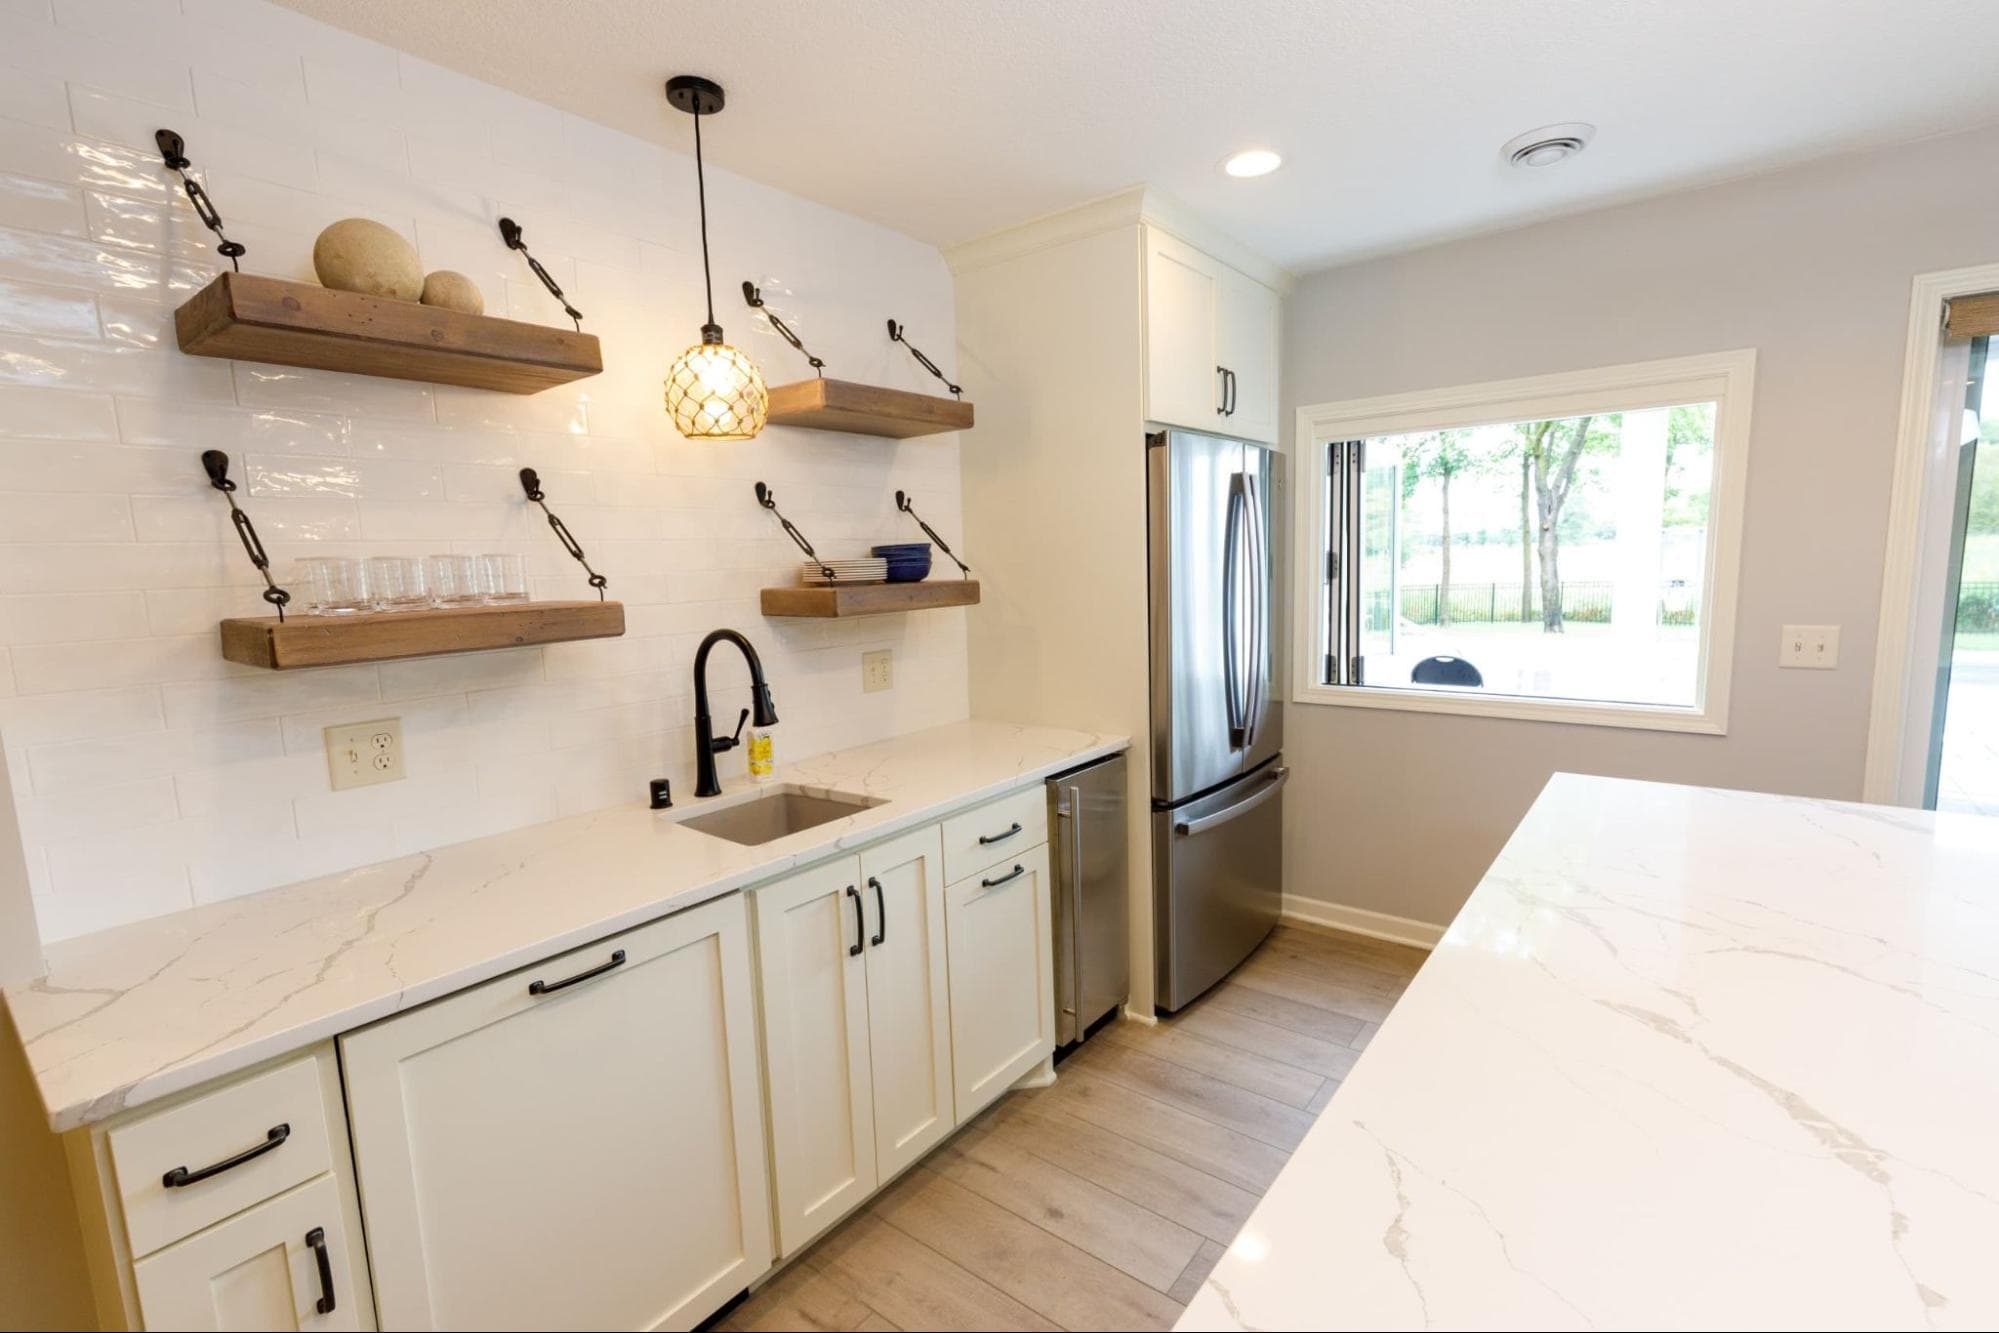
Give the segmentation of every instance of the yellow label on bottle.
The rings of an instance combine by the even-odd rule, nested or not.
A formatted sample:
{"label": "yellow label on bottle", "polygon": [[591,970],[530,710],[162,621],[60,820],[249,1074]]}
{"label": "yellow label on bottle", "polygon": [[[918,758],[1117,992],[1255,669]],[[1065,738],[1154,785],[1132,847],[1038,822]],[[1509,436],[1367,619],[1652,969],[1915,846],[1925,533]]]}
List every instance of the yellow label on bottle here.
{"label": "yellow label on bottle", "polygon": [[751,736],[747,749],[748,771],[752,778],[762,779],[772,776],[774,769],[774,745],[772,736],[766,733]]}

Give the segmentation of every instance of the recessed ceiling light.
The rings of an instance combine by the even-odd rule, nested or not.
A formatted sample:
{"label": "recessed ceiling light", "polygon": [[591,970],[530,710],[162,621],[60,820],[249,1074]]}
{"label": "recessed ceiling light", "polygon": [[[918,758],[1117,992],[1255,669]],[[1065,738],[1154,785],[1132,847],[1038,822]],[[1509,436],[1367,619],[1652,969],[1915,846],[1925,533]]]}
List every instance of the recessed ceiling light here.
{"label": "recessed ceiling light", "polygon": [[1240,178],[1249,178],[1263,176],[1275,171],[1282,164],[1282,157],[1273,150],[1254,148],[1238,152],[1227,158],[1221,165],[1224,172],[1230,176]]}
{"label": "recessed ceiling light", "polygon": [[1585,123],[1571,122],[1544,126],[1516,136],[1502,145],[1501,154],[1504,160],[1516,167],[1544,167],[1567,160],[1584,150],[1595,135],[1595,127]]}

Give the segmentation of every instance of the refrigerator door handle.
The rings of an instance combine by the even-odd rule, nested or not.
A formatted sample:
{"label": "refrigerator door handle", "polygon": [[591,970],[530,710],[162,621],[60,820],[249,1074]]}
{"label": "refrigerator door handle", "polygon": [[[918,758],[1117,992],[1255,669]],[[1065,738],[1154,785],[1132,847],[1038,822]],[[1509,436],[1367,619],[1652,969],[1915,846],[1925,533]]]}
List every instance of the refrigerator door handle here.
{"label": "refrigerator door handle", "polygon": [[1225,824],[1252,811],[1276,796],[1289,779],[1289,766],[1280,766],[1271,770],[1254,794],[1220,811],[1188,821],[1176,821],[1173,827],[1176,835],[1183,837],[1195,836]]}
{"label": "refrigerator door handle", "polygon": [[1253,747],[1267,708],[1270,658],[1265,641],[1268,633],[1268,573],[1260,502],[1254,477],[1244,474],[1245,506],[1246,575],[1250,592],[1250,629],[1246,669],[1247,690],[1243,705],[1245,724],[1244,749]]}
{"label": "refrigerator door handle", "polygon": [[1241,556],[1243,516],[1246,509],[1242,474],[1236,473],[1230,483],[1224,538],[1222,626],[1226,706],[1230,747],[1236,749],[1244,748],[1246,733],[1246,709],[1243,699],[1245,684],[1242,679],[1241,649],[1237,632],[1242,565]]}

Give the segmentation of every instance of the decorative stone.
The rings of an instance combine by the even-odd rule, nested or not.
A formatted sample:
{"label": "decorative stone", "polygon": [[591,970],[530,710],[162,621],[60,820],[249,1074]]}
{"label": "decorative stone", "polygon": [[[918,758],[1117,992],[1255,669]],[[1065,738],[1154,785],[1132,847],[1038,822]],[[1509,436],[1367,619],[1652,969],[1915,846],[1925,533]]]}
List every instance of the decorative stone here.
{"label": "decorative stone", "polygon": [[321,283],[327,288],[417,302],[423,292],[424,278],[420,260],[412,244],[391,228],[369,219],[349,217],[324,228],[315,242],[313,257],[315,271]]}
{"label": "decorative stone", "polygon": [[472,315],[482,315],[484,311],[483,293],[470,278],[459,272],[448,270],[437,270],[426,275],[422,283],[421,302],[426,305],[444,308]]}

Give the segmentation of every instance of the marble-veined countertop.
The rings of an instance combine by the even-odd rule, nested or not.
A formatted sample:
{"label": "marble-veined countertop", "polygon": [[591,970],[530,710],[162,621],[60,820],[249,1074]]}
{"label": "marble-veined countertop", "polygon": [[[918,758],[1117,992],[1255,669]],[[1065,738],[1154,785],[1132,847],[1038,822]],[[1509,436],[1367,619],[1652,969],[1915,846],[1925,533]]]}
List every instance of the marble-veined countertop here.
{"label": "marble-veined countertop", "polygon": [[1182,1319],[1179,1328],[1990,1327],[1999,1312],[1999,820],[1559,774],[1549,784]]}
{"label": "marble-veined countertop", "polygon": [[1127,737],[971,720],[803,760],[780,768],[776,782],[877,797],[885,803],[754,848],[680,828],[678,820],[756,796],[747,782],[706,802],[683,797],[672,810],[656,813],[637,803],[490,836],[62,942],[46,951],[47,975],[6,988],[5,995],[53,1129],[66,1130],[235,1071],[569,949],[914,826],[1127,747]]}

